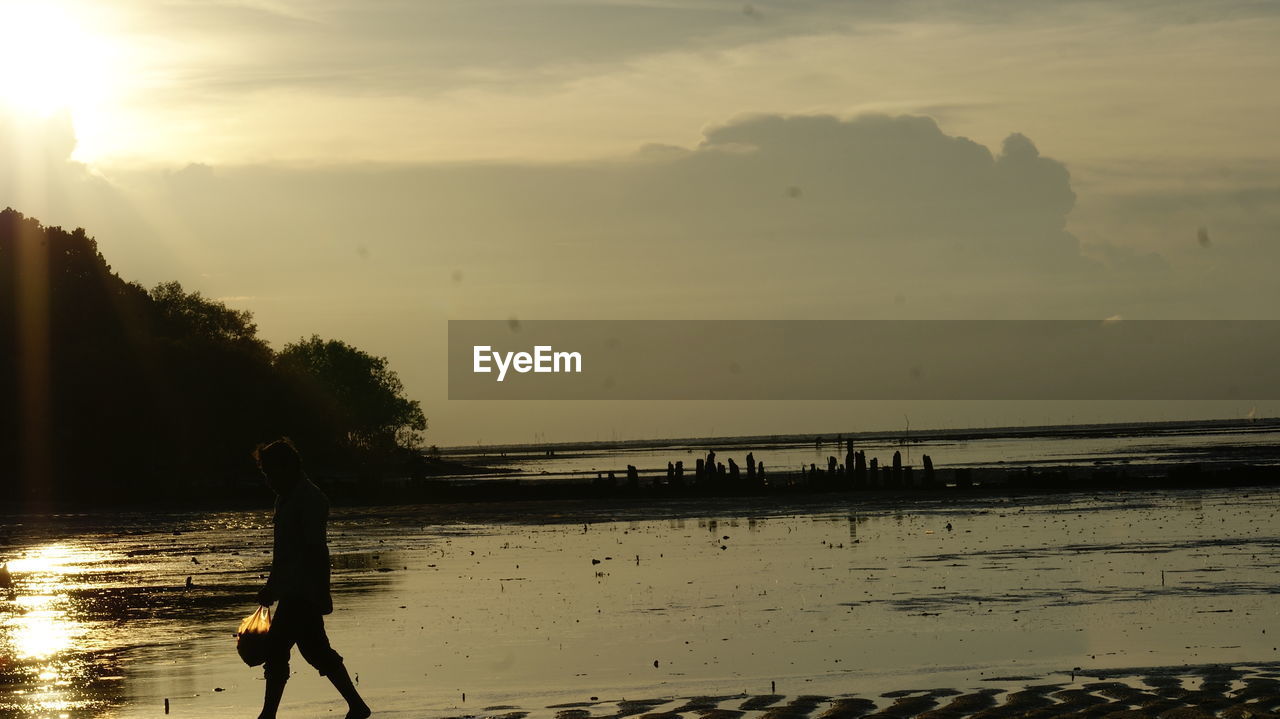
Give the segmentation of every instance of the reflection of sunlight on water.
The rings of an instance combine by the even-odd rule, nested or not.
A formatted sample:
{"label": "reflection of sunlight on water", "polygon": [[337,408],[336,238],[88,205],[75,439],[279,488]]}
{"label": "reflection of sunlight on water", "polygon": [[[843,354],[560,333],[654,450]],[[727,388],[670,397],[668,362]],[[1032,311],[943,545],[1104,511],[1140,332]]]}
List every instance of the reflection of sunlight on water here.
{"label": "reflection of sunlight on water", "polygon": [[75,622],[67,619],[64,610],[50,608],[58,598],[50,594],[32,597],[22,597],[17,601],[18,613],[11,622],[6,622],[11,636],[14,656],[18,659],[43,659],[69,648],[72,643]]}
{"label": "reflection of sunlight on water", "polygon": [[33,581],[56,579],[67,575],[86,571],[89,566],[107,559],[107,553],[95,550],[86,546],[80,546],[59,542],[31,549],[23,557],[9,562],[10,569],[17,579],[28,585]]}
{"label": "reflection of sunlight on water", "polygon": [[[9,562],[9,568],[15,582],[15,594],[6,611],[0,613],[0,662],[20,671],[0,677],[5,683],[12,682],[12,689],[23,710],[34,716],[47,716],[50,711],[63,717],[77,706],[66,691],[75,684],[77,662],[68,660],[66,654],[81,649],[78,645],[88,628],[71,616],[72,600],[70,591],[84,587],[82,576],[93,565],[104,560],[107,554],[88,547],[56,543],[28,550],[22,557]],[[0,706],[0,711],[14,708]]]}

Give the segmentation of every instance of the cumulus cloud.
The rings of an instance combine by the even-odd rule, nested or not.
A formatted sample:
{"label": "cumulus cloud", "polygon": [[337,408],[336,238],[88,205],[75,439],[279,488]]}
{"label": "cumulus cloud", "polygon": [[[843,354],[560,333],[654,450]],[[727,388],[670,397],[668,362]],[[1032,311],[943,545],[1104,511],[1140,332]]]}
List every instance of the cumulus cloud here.
{"label": "cumulus cloud", "polygon": [[[147,191],[143,206],[162,207],[200,249],[207,272],[251,280],[257,270],[240,262],[246,252],[267,261],[300,263],[307,269],[291,282],[358,286],[364,275],[352,275],[353,252],[368,259],[359,272],[382,273],[375,286],[414,282],[414,268],[447,267],[446,277],[461,268],[469,278],[490,278],[502,293],[519,285],[527,298],[557,297],[567,285],[589,292],[621,285],[662,287],[670,298],[693,291],[720,295],[726,305],[806,308],[801,294],[780,292],[799,276],[811,287],[830,287],[841,306],[859,305],[846,282],[852,267],[860,273],[859,292],[921,297],[926,290],[997,279],[1025,284],[1044,274],[1087,273],[1093,269],[1064,227],[1075,198],[1064,165],[1040,154],[1028,138],[1011,134],[997,154],[970,139],[945,134],[930,117],[873,115],[860,117],[756,115],[709,127],[695,147],[651,146],[618,160],[534,165],[481,164],[288,168],[191,166],[177,172],[131,179]],[[240,287],[226,294],[268,294],[262,287]],[[744,278],[756,289],[744,294]]]}
{"label": "cumulus cloud", "polygon": [[[1093,271],[1065,224],[1075,199],[1067,169],[1020,134],[1009,135],[998,152],[966,138],[946,134],[931,118],[915,116],[752,115],[709,127],[695,147],[652,146],[619,160],[535,165],[483,164],[285,168],[192,165],[178,172],[116,173],[129,189],[129,203],[148,214],[125,232],[135,241],[162,232],[157,244],[187,243],[205,275],[238,278],[225,295],[269,295],[267,264],[291,263],[301,269],[287,280],[296,294],[309,287],[385,288],[399,284],[409,290],[421,277],[414,269],[442,267],[506,287],[521,286],[525,297],[559,296],[558,286],[577,286],[588,292],[621,283],[661,287],[672,296],[692,292],[717,294],[726,305],[808,308],[803,293],[785,291],[798,276],[811,288],[827,288],[839,306],[865,308],[857,293],[911,297],[916,311],[928,311],[927,292],[1003,283],[1034,284],[1041,275]],[[82,223],[97,232],[122,229],[117,219],[85,215]],[[369,259],[355,276],[349,263],[355,252]],[[860,276],[856,293],[847,282],[854,267]],[[245,266],[247,253],[260,261]]]}
{"label": "cumulus cloud", "polygon": [[710,174],[721,187],[762,188],[771,186],[780,199],[782,186],[798,188],[804,200],[804,209],[767,217],[780,209],[777,202],[750,205],[761,216],[752,222],[776,223],[779,217],[789,217],[808,234],[822,236],[869,250],[888,251],[893,244],[915,252],[931,252],[947,263],[971,258],[1013,267],[1059,269],[1079,263],[1077,240],[1063,229],[1075,199],[1066,167],[1053,159],[1042,157],[1029,139],[1017,133],[1008,137],[998,155],[970,139],[945,134],[930,117],[870,115],[847,119],[825,116],[764,116],[745,118],[708,130],[702,143],[684,162]]}

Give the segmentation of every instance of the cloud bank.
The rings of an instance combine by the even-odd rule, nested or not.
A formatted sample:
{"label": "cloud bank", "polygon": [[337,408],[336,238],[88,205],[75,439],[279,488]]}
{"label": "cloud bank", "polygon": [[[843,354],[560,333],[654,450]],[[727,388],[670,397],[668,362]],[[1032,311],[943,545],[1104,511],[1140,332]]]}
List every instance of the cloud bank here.
{"label": "cloud bank", "polygon": [[[423,400],[438,427],[493,427],[482,408],[444,403],[444,321],[451,318],[1106,318],[1271,318],[1280,298],[1268,275],[1280,255],[1280,195],[1260,177],[1257,191],[1093,197],[1080,239],[1076,190],[1065,163],[1039,153],[1032,138],[1013,132],[996,149],[945,131],[928,116],[757,114],[710,126],[690,146],[648,145],[625,158],[589,162],[342,165],[307,167],[192,165],[178,171],[139,170],[98,176],[69,160],[69,128],[55,118],[40,132],[6,126],[0,201],[51,223],[87,226],[120,274],[148,285],[170,279],[253,310],[266,337],[278,345],[313,330],[391,357],[413,395]],[[520,435],[544,408],[515,409],[499,423]],[[14,170],[19,155],[41,171]],[[553,413],[566,428],[574,421],[562,408]],[[46,150],[32,154],[31,137],[42,137]],[[1213,241],[1199,242],[1200,227]]]}

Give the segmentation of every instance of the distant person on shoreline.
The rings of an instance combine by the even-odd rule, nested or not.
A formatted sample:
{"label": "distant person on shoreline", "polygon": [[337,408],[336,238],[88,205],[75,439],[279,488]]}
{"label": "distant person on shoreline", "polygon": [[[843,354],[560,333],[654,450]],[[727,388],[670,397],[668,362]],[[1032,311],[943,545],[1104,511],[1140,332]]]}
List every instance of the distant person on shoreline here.
{"label": "distant person on shoreline", "polygon": [[305,660],[330,680],[349,705],[347,719],[363,719],[372,713],[355,688],[340,655],[331,647],[324,627],[323,616],[333,610],[330,592],[330,563],[326,533],[326,526],[329,503],[322,491],[305,476],[298,451],[288,439],[279,439],[255,450],[253,455],[267,483],[277,495],[275,508],[273,558],[270,576],[257,598],[264,607],[279,602],[268,636],[268,657],[264,665],[266,684],[263,708],[258,719],[274,719],[289,677],[289,661],[292,647],[296,644]]}

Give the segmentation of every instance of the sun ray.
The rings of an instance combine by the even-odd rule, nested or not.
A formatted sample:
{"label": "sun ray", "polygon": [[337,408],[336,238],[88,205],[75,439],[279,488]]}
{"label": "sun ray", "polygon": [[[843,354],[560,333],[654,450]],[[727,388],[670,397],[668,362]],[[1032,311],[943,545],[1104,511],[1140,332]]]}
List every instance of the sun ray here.
{"label": "sun ray", "polygon": [[69,112],[79,135],[96,136],[107,120],[105,112],[119,90],[121,47],[107,35],[90,28],[103,24],[100,16],[70,2],[52,2],[24,0],[0,0],[0,26],[3,30],[3,40],[0,44],[0,109],[21,116],[44,118],[58,112]]}

